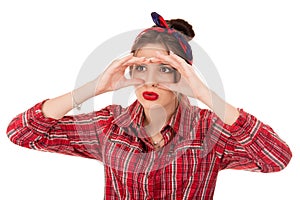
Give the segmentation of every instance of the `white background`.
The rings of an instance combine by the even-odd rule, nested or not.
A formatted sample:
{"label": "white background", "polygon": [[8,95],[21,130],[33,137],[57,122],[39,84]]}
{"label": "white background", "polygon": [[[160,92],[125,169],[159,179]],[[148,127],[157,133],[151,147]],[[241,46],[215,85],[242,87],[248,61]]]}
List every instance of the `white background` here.
{"label": "white background", "polygon": [[[153,0],[149,1],[136,0],[124,1],[63,1],[59,0],[47,1],[30,0],[24,1],[12,0],[0,3],[0,79],[1,83],[0,124],[0,199],[7,200],[24,199],[39,200],[86,199],[90,200],[103,199],[104,193],[104,177],[103,166],[97,161],[87,159],[28,150],[12,144],[6,137],[6,127],[14,116],[44,99],[54,97],[69,91],[74,87],[75,81],[82,64],[90,53],[103,42],[112,37],[125,31],[152,26],[150,12],[156,11],[166,18],[184,18],[192,24],[196,33],[194,40],[206,51],[215,64],[222,78],[227,101],[238,107],[243,108],[271,126],[289,145],[293,152],[293,158],[288,167],[279,173],[267,174],[228,170],[220,171],[215,193],[215,200],[268,199],[279,200],[283,199],[294,200],[300,199],[299,191],[300,169],[299,134],[299,105],[300,99],[298,94],[300,61],[299,60],[300,34],[299,23],[300,15],[298,2],[290,0],[261,0],[243,1],[239,0],[215,1],[184,1],[180,0],[164,1]],[[111,103],[111,98],[106,98],[101,101],[104,106]]]}

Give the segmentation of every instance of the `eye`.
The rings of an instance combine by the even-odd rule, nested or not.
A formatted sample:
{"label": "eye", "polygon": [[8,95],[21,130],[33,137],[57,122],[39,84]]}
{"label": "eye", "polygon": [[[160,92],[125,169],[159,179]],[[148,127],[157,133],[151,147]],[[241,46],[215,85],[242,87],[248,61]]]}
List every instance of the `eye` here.
{"label": "eye", "polygon": [[137,66],[136,65],[134,69],[137,71],[141,71],[139,72],[146,71],[147,67],[146,69],[146,66],[140,65]]}
{"label": "eye", "polygon": [[165,65],[161,65],[160,70],[160,72],[167,73],[172,73],[176,70],[171,67]]}

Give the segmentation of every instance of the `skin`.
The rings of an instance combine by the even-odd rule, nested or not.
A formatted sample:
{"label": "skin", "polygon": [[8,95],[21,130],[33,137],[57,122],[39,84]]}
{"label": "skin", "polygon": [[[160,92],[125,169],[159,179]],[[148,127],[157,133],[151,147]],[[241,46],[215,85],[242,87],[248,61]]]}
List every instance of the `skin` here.
{"label": "skin", "polygon": [[[136,77],[140,78],[145,81],[142,85],[136,86],[135,93],[138,100],[142,105],[144,109],[145,119],[144,125],[147,133],[152,139],[152,142],[159,141],[159,145],[163,146],[162,134],[161,136],[160,131],[163,127],[170,119],[174,112],[178,104],[177,95],[175,92],[167,88],[158,87],[159,83],[163,80],[172,84],[175,80],[174,73],[169,69],[174,69],[169,65],[161,65],[163,62],[156,61],[158,62],[153,63],[152,59],[156,56],[156,51],[163,55],[168,55],[167,51],[161,46],[156,44],[150,44],[145,46],[135,54],[136,57],[145,57],[148,62],[141,66],[137,66],[142,70],[135,70],[134,66],[132,72],[132,78]],[[159,96],[157,100],[153,101],[145,100],[142,94],[146,91],[157,93]]]}
{"label": "skin", "polygon": [[[174,77],[173,73],[164,72],[160,72],[160,66],[161,62],[152,63],[152,58],[156,55],[156,51],[160,52],[163,55],[168,55],[166,51],[159,45],[147,45],[136,54],[136,57],[145,57],[150,63],[144,67],[146,69],[142,72],[136,72],[133,68],[133,78],[135,73],[142,74],[138,76],[140,78],[144,80],[144,84],[137,86],[135,92],[136,96],[138,100],[143,106],[146,119],[144,124],[148,126],[148,131],[150,135],[156,134],[162,127],[171,117],[175,111],[176,107],[178,103],[177,96],[175,92],[167,88],[157,87],[162,79],[168,82],[174,82]],[[142,95],[144,91],[156,92],[159,96],[158,100],[152,101],[146,100]],[[163,65],[162,69],[166,68],[167,69],[172,67],[170,66],[164,67]]]}
{"label": "skin", "polygon": [[[170,118],[175,111],[177,104],[178,104],[176,94],[179,93],[192,97],[204,103],[226,124],[231,125],[235,122],[239,115],[239,111],[234,107],[223,100],[206,86],[197,75],[192,66],[180,57],[171,52],[170,55],[159,45],[149,44],[135,55],[131,54],[122,58],[114,60],[96,79],[78,88],[73,91],[52,99],[47,100],[43,105],[42,111],[45,116],[56,119],[60,119],[70,111],[73,107],[73,97],[77,104],[80,104],[92,97],[111,91],[130,86],[135,86],[137,98],[144,108],[145,118],[145,128],[147,133],[152,137],[153,141],[160,141],[162,137],[159,131]],[[149,67],[148,74],[143,79],[134,77],[127,79],[124,75],[126,70],[129,66],[140,65],[146,65],[150,66],[155,64],[158,65],[163,63],[173,67],[181,74],[181,78],[177,83],[167,82],[158,82],[154,70]],[[157,101],[146,101],[142,96],[143,91],[152,91],[160,95]],[[153,83],[156,85],[154,88]]]}

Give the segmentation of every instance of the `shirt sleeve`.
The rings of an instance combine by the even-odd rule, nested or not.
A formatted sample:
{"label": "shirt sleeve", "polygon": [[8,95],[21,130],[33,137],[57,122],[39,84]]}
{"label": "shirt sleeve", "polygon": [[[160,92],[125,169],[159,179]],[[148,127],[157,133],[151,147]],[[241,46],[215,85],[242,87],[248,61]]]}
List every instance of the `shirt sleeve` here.
{"label": "shirt sleeve", "polygon": [[271,127],[265,124],[252,115],[240,109],[240,115],[234,124],[230,125],[224,125],[223,127],[225,132],[229,131],[229,137],[225,145],[224,152],[221,161],[221,169],[239,169],[252,171],[269,172],[275,172],[284,169],[288,164],[292,156],[291,151],[287,144],[275,133]]}
{"label": "shirt sleeve", "polygon": [[23,113],[16,116],[10,123],[7,129],[7,136],[12,142],[23,147],[43,151],[59,153],[63,154],[95,159],[102,160],[101,148],[100,145],[103,138],[103,133],[112,120],[109,107],[103,109],[99,111],[87,114],[83,114],[72,116],[66,116],[58,120],[51,118],[45,117],[42,112],[42,106],[45,101],[44,101],[37,104]]}

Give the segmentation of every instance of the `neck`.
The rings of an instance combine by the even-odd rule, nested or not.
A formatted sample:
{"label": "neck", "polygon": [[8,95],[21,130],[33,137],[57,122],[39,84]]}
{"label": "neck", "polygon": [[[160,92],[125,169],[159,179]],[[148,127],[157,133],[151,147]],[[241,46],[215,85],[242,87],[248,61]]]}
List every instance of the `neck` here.
{"label": "neck", "polygon": [[154,135],[160,132],[160,131],[163,127],[170,119],[174,113],[177,107],[178,101],[176,100],[174,104],[169,105],[165,107],[163,107],[159,105],[155,105],[151,107],[148,109],[144,109],[145,119],[145,124],[144,124],[148,134],[151,136],[152,135]]}

